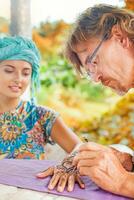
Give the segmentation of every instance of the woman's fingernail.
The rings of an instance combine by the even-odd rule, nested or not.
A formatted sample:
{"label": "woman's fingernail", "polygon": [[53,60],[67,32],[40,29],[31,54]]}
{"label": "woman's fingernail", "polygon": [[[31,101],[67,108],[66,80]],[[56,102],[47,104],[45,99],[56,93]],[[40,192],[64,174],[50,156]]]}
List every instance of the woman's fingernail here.
{"label": "woman's fingernail", "polygon": [[48,189],[52,190],[54,188],[52,187],[54,186],[50,185],[49,184]]}
{"label": "woman's fingernail", "polygon": [[72,186],[71,188],[70,186],[68,189],[69,192],[72,192],[73,190]]}
{"label": "woman's fingernail", "polygon": [[63,192],[63,188],[62,187],[58,187],[57,190],[59,192]]}

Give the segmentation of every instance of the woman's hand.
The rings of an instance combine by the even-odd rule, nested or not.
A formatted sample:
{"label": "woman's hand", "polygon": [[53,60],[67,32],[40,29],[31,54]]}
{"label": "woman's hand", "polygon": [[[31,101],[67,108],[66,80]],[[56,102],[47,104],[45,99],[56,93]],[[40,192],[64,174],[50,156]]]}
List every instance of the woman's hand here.
{"label": "woman's hand", "polygon": [[40,178],[45,178],[49,176],[53,176],[52,177],[48,185],[48,189],[52,190],[53,189],[56,187],[58,192],[63,192],[66,186],[67,186],[67,190],[70,192],[73,191],[75,183],[77,182],[82,189],[86,187],[85,186],[78,173],[76,169],[76,167],[72,166],[72,159],[70,162],[68,158],[64,159],[61,165],[58,165],[54,167],[50,167],[44,171],[40,173],[37,174],[37,177]]}
{"label": "woman's hand", "polygon": [[85,144],[80,147],[79,152],[74,159],[73,164],[78,166],[77,167],[78,171],[79,170],[80,175],[86,175],[90,177],[97,185],[106,190],[112,192],[116,194],[122,194],[122,190],[125,185],[125,182],[127,178],[128,174],[128,173],[123,167],[119,160],[111,148],[106,147],[102,145],[91,142],[90,142],[86,144]]}

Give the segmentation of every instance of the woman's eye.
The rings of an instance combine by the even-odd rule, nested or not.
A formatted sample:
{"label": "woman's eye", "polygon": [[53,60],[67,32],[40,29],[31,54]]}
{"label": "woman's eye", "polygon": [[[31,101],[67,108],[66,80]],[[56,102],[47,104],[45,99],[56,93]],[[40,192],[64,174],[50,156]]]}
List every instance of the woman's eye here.
{"label": "woman's eye", "polygon": [[29,73],[23,73],[24,76],[29,76]]}
{"label": "woman's eye", "polygon": [[27,72],[23,72],[23,75],[26,76],[30,76],[31,74],[29,71]]}
{"label": "woman's eye", "polygon": [[8,73],[12,73],[14,71],[12,70],[5,69],[5,72]]}

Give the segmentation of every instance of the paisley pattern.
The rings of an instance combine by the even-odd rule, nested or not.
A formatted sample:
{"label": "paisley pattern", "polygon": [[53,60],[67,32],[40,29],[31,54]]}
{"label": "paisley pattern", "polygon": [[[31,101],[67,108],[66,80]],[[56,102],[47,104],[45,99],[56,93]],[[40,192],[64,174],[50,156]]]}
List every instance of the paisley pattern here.
{"label": "paisley pattern", "polygon": [[45,158],[45,152],[44,145],[49,142],[49,143],[53,143],[50,139],[51,131],[51,129],[58,115],[59,114],[50,109],[45,107],[37,106],[28,101],[21,101],[17,108],[14,110],[9,112],[1,113],[0,116],[0,155],[2,154],[6,154],[6,158],[30,159],[40,159],[40,160]]}

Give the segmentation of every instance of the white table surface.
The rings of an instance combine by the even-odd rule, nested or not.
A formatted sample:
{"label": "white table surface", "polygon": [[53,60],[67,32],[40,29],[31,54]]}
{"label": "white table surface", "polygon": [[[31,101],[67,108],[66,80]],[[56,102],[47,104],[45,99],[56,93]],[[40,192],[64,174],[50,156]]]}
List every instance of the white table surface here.
{"label": "white table surface", "polygon": [[11,186],[7,186],[7,185],[0,184],[0,200],[77,200],[73,198],[71,198],[60,196],[54,195],[46,193],[40,192],[24,189],[19,188]]}

